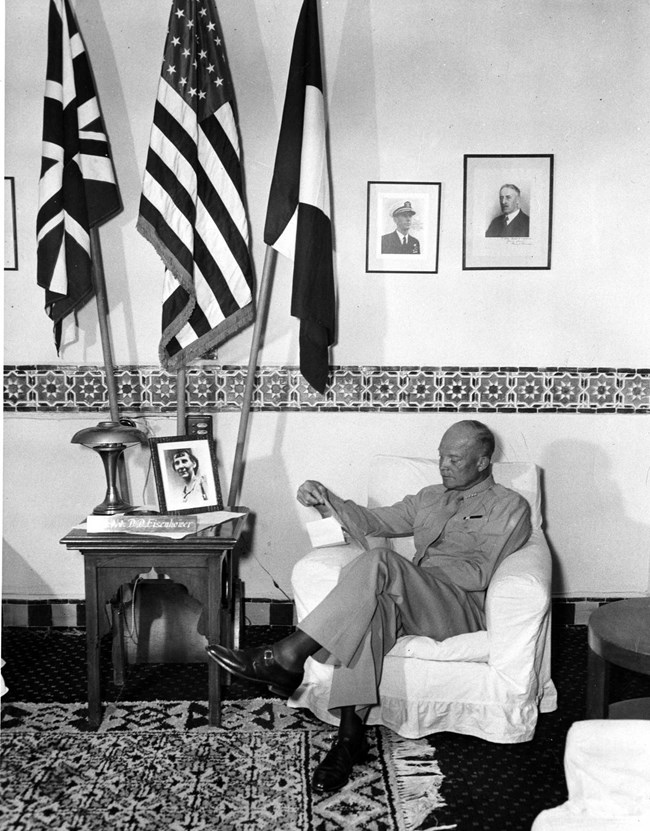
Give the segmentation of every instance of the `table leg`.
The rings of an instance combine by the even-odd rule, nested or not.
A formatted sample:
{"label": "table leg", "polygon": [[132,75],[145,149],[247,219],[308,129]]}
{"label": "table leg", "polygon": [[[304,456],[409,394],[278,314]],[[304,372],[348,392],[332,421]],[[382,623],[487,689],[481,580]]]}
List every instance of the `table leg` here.
{"label": "table leg", "polygon": [[101,720],[100,673],[100,651],[98,593],[98,572],[94,565],[86,559],[85,567],[86,629],[88,710],[88,721],[91,728],[99,727]]}
{"label": "table leg", "polygon": [[[222,589],[222,557],[210,557],[208,561],[208,580],[207,603],[208,637],[209,644],[221,644],[221,611]],[[221,673],[218,664],[210,659],[208,663],[208,676],[209,725],[217,727],[221,726]]]}
{"label": "table leg", "polygon": [[609,694],[609,687],[611,667],[610,663],[601,657],[591,649],[588,649],[588,666],[586,712],[586,719],[604,719],[608,717]]}

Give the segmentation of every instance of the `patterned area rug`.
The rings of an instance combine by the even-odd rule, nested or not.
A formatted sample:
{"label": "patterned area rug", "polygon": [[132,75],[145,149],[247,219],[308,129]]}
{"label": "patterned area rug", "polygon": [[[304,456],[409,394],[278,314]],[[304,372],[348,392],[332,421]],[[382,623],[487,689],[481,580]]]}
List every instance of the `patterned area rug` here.
{"label": "patterned area rug", "polygon": [[342,829],[385,831],[455,828],[436,824],[435,811],[445,805],[438,792],[443,778],[431,747],[424,741],[407,741],[380,727],[368,730],[371,751],[368,763],[355,769],[352,780],[339,792],[328,796],[311,793],[311,773],[334,737],[332,729],[274,699],[223,702],[222,729],[208,727],[206,702],[123,702],[108,705],[99,731],[88,731],[85,704],[5,703],[2,714],[2,776],[0,822],[3,831],[58,829],[65,831],[131,831],[162,828],[177,831],[335,831]]}

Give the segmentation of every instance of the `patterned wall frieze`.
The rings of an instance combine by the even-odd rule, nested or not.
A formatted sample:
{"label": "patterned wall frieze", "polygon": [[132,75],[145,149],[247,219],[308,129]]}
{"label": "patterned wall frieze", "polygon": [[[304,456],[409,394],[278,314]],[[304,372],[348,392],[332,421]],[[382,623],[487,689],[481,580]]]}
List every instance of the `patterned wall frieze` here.
{"label": "patterned wall frieze", "polygon": [[[545,367],[478,367],[342,366],[332,367],[331,385],[323,396],[313,390],[302,377],[296,366],[262,366],[257,369],[252,408],[257,411],[376,411],[595,413],[650,413],[650,369]],[[80,413],[109,411],[109,405],[104,368],[95,366],[7,365],[4,369],[4,412]],[[247,367],[203,363],[186,369],[186,406],[189,411],[240,411],[245,391]],[[121,410],[126,413],[171,413],[176,411],[176,377],[155,366],[122,366],[115,369]]]}

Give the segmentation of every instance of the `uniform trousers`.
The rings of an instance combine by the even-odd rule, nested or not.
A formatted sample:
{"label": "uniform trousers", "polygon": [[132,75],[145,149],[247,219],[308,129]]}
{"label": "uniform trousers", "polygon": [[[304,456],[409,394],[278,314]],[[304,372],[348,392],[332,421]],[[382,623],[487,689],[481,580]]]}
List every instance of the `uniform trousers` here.
{"label": "uniform trousers", "polygon": [[375,548],[364,552],[341,570],[338,584],[297,626],[324,648],[314,655],[315,660],[335,664],[328,709],[352,705],[361,710],[378,703],[378,691],[384,658],[401,635],[425,635],[440,641],[453,635],[485,629],[483,608],[484,592],[467,592],[444,581],[434,569],[416,565],[389,548]]}

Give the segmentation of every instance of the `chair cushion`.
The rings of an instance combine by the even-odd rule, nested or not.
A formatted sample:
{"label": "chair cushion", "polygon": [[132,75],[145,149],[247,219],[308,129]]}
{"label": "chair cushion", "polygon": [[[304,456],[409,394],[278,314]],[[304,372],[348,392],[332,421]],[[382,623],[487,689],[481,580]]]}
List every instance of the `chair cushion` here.
{"label": "chair cushion", "polygon": [[389,653],[392,657],[417,658],[421,660],[487,662],[489,655],[488,631],[478,631],[450,637],[442,641],[437,641],[431,638],[423,636],[403,636],[399,638]]}

